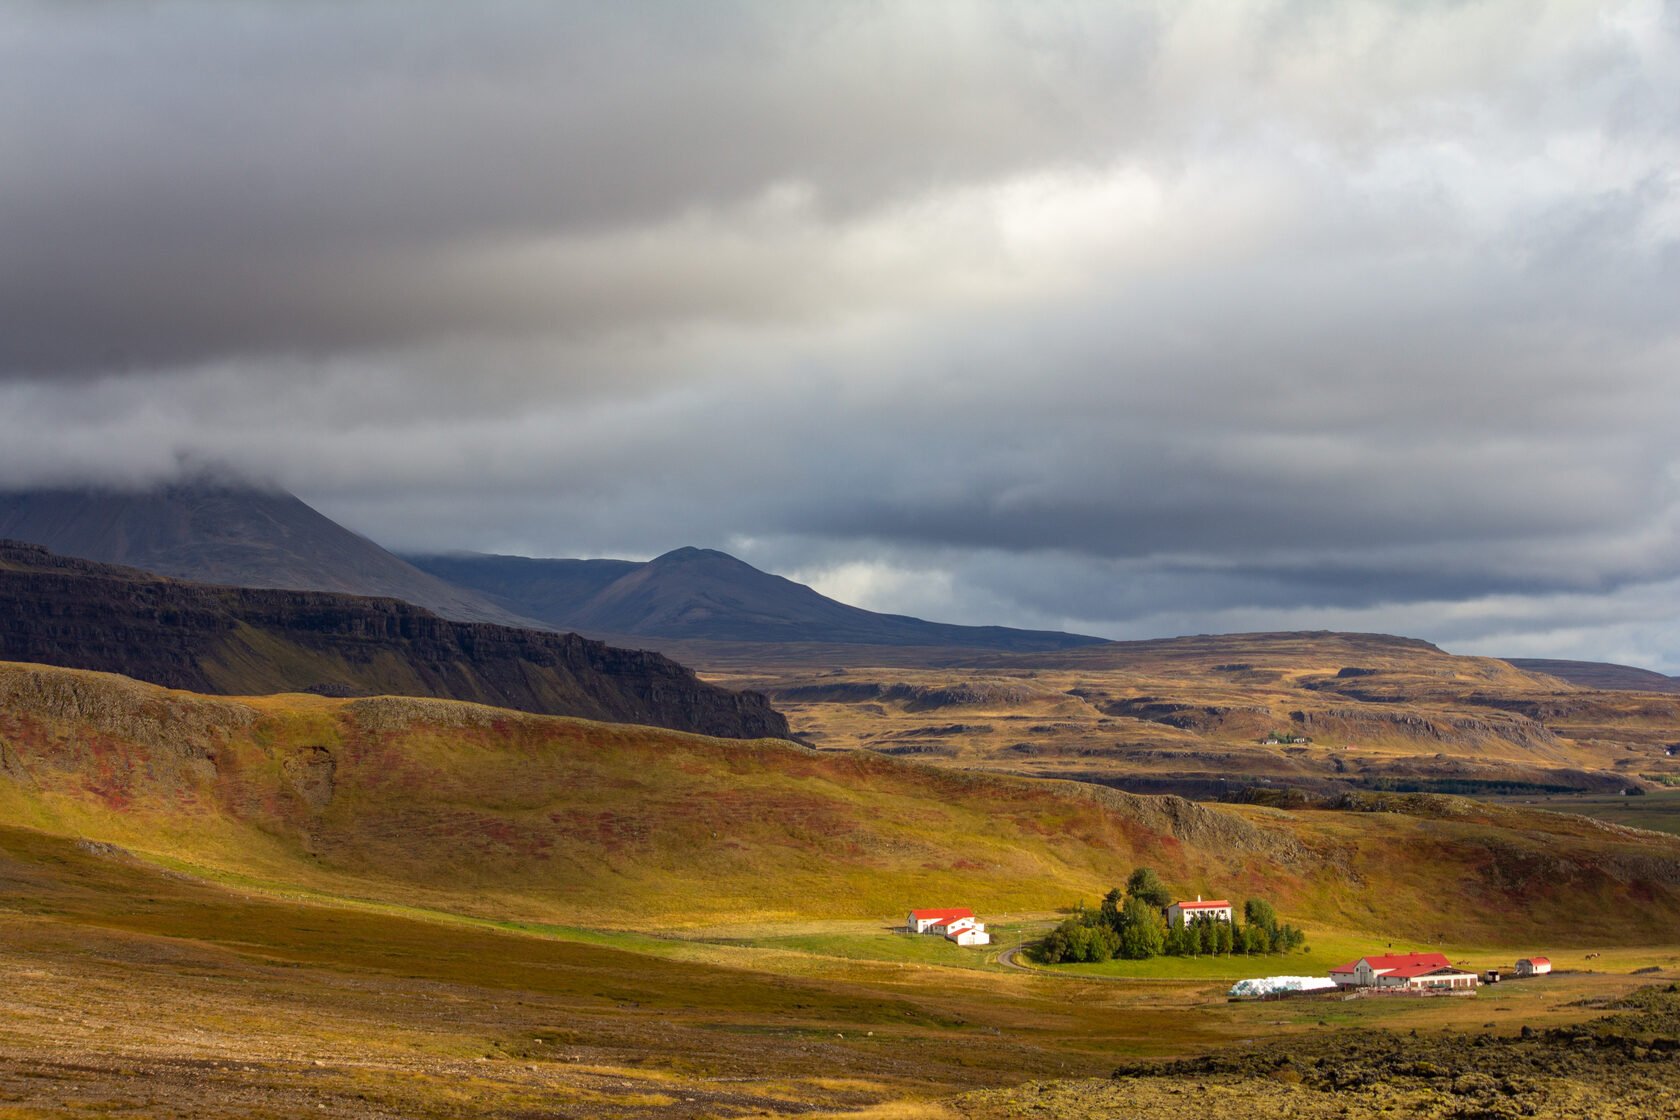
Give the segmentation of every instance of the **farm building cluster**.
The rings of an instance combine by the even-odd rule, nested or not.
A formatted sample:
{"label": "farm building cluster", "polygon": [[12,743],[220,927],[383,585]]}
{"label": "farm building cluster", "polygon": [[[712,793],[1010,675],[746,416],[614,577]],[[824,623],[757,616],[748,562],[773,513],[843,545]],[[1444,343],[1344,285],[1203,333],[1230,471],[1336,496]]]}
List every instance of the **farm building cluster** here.
{"label": "farm building cluster", "polygon": [[[1410,953],[1362,957],[1330,971],[1330,978],[1340,989],[1366,989],[1384,992],[1444,992],[1475,990],[1480,983],[1501,983],[1503,969],[1491,968],[1480,975],[1453,965],[1443,953]],[[1517,959],[1510,975],[1516,978],[1528,978],[1546,975],[1552,971],[1551,961],[1544,956]]]}
{"label": "farm building cluster", "polygon": [[909,933],[942,936],[960,946],[982,946],[990,944],[991,939],[983,923],[977,922],[971,909],[965,908],[912,910],[909,914],[906,928]]}
{"label": "farm building cluster", "polygon": [[1474,990],[1478,983],[1478,974],[1465,971],[1452,964],[1443,953],[1413,953],[1367,956],[1330,970],[1330,978],[1338,988],[1356,988],[1411,991]]}

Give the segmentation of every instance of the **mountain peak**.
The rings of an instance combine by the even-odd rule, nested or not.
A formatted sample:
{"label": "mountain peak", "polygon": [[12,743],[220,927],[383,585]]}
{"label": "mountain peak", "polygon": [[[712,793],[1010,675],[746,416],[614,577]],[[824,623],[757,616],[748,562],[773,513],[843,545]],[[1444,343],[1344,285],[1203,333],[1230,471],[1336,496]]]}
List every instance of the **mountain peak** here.
{"label": "mountain peak", "polygon": [[372,542],[330,520],[292,494],[273,485],[248,483],[224,472],[206,470],[148,488],[128,490],[107,487],[55,488],[0,492],[0,537],[42,545],[57,553],[201,583],[393,597],[427,608],[446,618],[521,626],[542,626],[417,569]]}
{"label": "mountain peak", "polygon": [[688,546],[683,546],[663,554],[650,561],[650,565],[669,565],[686,563],[705,562],[722,563],[736,567],[750,568],[751,566],[731,555],[717,550]]}
{"label": "mountain peak", "polygon": [[480,590],[513,608],[558,626],[601,635],[742,642],[790,642],[1024,650],[1053,650],[1098,643],[1101,639],[1063,633],[941,624],[902,616],[881,614],[835,601],[805,585],[762,570],[722,551],[684,546],[643,564],[605,560],[531,560],[412,557],[417,565],[459,585]]}

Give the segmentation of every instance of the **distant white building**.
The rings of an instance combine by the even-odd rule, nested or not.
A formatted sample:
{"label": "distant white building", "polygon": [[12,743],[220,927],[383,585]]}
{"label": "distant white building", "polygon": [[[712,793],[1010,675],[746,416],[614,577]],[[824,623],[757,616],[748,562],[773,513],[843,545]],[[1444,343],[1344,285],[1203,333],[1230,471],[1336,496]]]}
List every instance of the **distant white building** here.
{"label": "distant white building", "polygon": [[1198,895],[1195,901],[1177,901],[1166,908],[1165,915],[1169,926],[1176,925],[1181,919],[1186,926],[1198,918],[1204,917],[1233,923],[1233,905],[1227,900],[1213,900],[1205,901]]}
{"label": "distant white building", "polygon": [[1548,958],[1540,957],[1517,959],[1514,972],[1518,976],[1534,976],[1549,973],[1553,968]]}
{"label": "distant white building", "polygon": [[908,932],[943,936],[961,946],[988,945],[991,939],[983,924],[976,921],[972,911],[966,908],[915,910],[909,913],[906,926]]}
{"label": "distant white building", "polygon": [[943,909],[926,909],[914,910],[909,913],[906,931],[919,934],[929,932],[932,926],[952,920],[965,918],[972,921],[974,917],[972,910],[965,908],[947,908]]}

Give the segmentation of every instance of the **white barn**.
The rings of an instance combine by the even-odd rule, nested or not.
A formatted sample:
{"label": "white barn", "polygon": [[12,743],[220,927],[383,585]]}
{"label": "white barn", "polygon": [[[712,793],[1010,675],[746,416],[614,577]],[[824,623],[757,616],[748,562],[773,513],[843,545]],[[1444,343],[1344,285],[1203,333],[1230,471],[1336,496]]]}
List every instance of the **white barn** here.
{"label": "white barn", "polygon": [[1548,958],[1542,957],[1517,959],[1514,972],[1516,976],[1535,976],[1549,973],[1553,968]]}

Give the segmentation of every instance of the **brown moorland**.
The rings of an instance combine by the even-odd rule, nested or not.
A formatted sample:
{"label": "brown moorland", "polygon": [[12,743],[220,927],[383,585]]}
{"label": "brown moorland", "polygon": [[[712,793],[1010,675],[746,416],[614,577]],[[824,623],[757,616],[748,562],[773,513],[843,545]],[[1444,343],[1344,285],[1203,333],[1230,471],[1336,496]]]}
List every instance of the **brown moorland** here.
{"label": "brown moorland", "polygon": [[35,666],[0,665],[0,808],[6,820],[62,835],[89,837],[217,872],[488,916],[603,926],[676,929],[730,922],[892,917],[927,897],[959,897],[991,911],[1042,911],[1097,897],[1139,864],[1156,867],[1178,890],[1272,896],[1304,920],[1397,936],[1508,944],[1566,928],[1577,943],[1649,941],[1680,924],[1680,840],[1573,816],[1432,795],[1370,795],[1327,804],[1211,806],[1069,782],[1047,782],[926,765],[865,751],[817,751],[777,740],[736,741],[422,699],[285,696],[237,700],[166,691],[118,677]]}
{"label": "brown moorland", "polygon": [[[953,1094],[1030,1091],[1070,1117],[1092,1111],[1081,1082],[1142,1058],[1190,1058],[1277,1037],[1334,1048],[1338,1032],[1378,1030],[1506,1037],[1585,1022],[1637,984],[1625,971],[1680,965],[1680,840],[1573,816],[1431,794],[1380,793],[1219,806],[777,742],[728,740],[430,700],[206,697],[75,670],[0,664],[0,970],[0,1119],[70,1114],[511,1116],[1001,1115],[1029,1099]],[[1266,895],[1329,951],[1398,939],[1441,947],[1479,967],[1543,946],[1569,971],[1550,980],[1486,991],[1475,1000],[1226,1003],[1221,979],[1100,980],[903,955],[895,947],[934,942],[885,932],[910,904],[962,899],[991,917],[1091,900],[1140,862],[1156,867],[1176,890]],[[1201,1078],[1259,1109],[1307,1105],[1269,1095],[1277,1079],[1167,1071],[1150,1084],[1163,1103]],[[1271,962],[1208,961],[1207,978],[1245,970],[1319,971],[1331,961],[1309,956]],[[1573,1101],[1603,1100],[1621,1081],[1587,1072]],[[1528,1087],[1508,1099],[1551,1106]]]}
{"label": "brown moorland", "polygon": [[1680,695],[1585,688],[1499,660],[1450,655],[1423,641],[1379,635],[1299,632],[1111,643],[1053,652],[977,655],[953,650],[753,646],[690,642],[664,647],[721,684],[764,690],[789,718],[795,733],[820,748],[869,750],[944,766],[1099,782],[1138,792],[1170,792],[1201,799],[1232,798],[1252,788],[1281,785],[1324,793],[1372,790],[1537,797],[1659,789],[1663,780],[1680,782]]}

